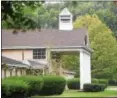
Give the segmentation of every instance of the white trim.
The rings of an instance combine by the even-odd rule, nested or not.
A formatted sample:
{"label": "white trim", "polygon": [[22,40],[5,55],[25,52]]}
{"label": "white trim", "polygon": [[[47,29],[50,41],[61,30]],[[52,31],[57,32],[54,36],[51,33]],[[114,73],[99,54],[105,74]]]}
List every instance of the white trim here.
{"label": "white trim", "polygon": [[63,51],[68,52],[74,51],[77,52],[81,50],[79,49],[67,49],[63,48],[65,49],[51,49],[51,51],[60,52],[65,52]]}
{"label": "white trim", "polygon": [[[78,49],[78,52],[80,48],[81,49],[82,48],[91,53],[92,52],[94,51],[90,48],[85,46],[50,46],[49,49],[50,47],[52,51],[53,50],[58,49],[64,49],[64,50],[69,48],[70,49]],[[47,48],[49,47],[48,46],[44,47],[40,47],[36,46],[38,47],[26,46],[14,46],[10,47],[4,47],[1,49],[29,49],[42,48]],[[61,51],[62,51],[63,50],[61,50]]]}
{"label": "white trim", "polygon": [[29,68],[31,66],[20,64],[5,64],[8,65],[10,67],[20,67],[23,68],[21,67]]}

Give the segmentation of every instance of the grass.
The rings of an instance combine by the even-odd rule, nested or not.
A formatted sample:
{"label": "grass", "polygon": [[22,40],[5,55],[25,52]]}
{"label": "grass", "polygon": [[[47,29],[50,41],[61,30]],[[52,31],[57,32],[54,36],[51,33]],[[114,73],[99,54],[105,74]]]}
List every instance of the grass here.
{"label": "grass", "polygon": [[[64,93],[60,95],[58,95],[48,96],[49,97],[117,97],[117,90],[106,90],[102,92],[82,92],[75,90],[67,90],[65,91],[64,92]],[[35,97],[31,97],[34,98],[41,98],[42,96],[33,96]],[[48,97],[46,96],[44,96],[44,97]]]}

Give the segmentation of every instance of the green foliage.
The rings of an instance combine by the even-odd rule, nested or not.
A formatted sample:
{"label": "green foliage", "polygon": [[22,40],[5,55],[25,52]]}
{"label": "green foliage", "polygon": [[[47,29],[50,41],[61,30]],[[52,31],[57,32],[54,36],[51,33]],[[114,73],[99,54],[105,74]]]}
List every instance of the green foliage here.
{"label": "green foliage", "polygon": [[[28,86],[27,92],[27,96],[38,95],[39,95],[41,88],[42,90],[43,84],[43,79],[39,76],[22,76],[18,77],[16,76],[12,76],[14,77],[9,77],[3,80],[3,84],[5,80],[6,81],[17,81],[15,82],[20,81],[24,81],[24,84],[25,82]],[[9,92],[11,92],[10,89]],[[5,81],[5,83],[6,83],[6,82]],[[6,87],[6,84],[5,85]]]}
{"label": "green foliage", "polygon": [[107,88],[108,82],[108,80],[104,79],[99,79],[99,84],[105,84]]}
{"label": "green foliage", "polygon": [[11,98],[9,97],[16,98],[20,98],[29,97],[35,95],[47,95],[62,94],[65,88],[66,82],[66,81],[63,77],[57,76],[40,76],[42,77],[38,76],[22,76],[18,77],[14,76],[15,77],[9,77],[5,79],[2,80],[2,94],[3,98],[9,98],[7,97]]}
{"label": "green foliage", "polygon": [[102,22],[106,24],[113,32],[113,33],[115,36],[116,38],[117,36],[117,30],[116,26],[117,22],[117,6],[112,2],[103,2],[105,1],[98,2],[100,1],[94,2],[85,2],[87,1],[82,2],[76,1],[74,6],[74,1],[70,1],[72,2],[67,2],[66,1],[65,6],[67,6],[73,14],[74,16],[74,20],[79,16],[83,16],[87,14],[91,15],[96,14]]}
{"label": "green foliage", "polygon": [[[67,85],[69,89],[80,89],[80,79],[78,78],[75,78],[67,80]],[[91,82],[91,83],[96,84],[104,84],[105,85],[105,89],[108,85],[108,80],[104,79],[99,79],[93,78]]]}
{"label": "green foliage", "polygon": [[79,78],[75,78],[67,80],[67,85],[69,89],[80,89],[80,82]]}
{"label": "green foliage", "polygon": [[103,84],[84,84],[83,87],[83,91],[86,92],[95,92],[104,91],[105,87],[105,85]]}
{"label": "green foliage", "polygon": [[79,54],[75,54],[77,55],[62,55],[62,59],[61,57],[63,63],[61,64],[63,64],[62,67],[66,69],[71,70],[76,72],[76,70],[78,74],[77,75],[78,78],[79,74]]}
{"label": "green foliage", "polygon": [[22,80],[15,81],[11,79],[6,79],[2,81],[2,97],[5,98],[25,98],[27,95],[28,89],[29,87],[27,83]]}
{"label": "green foliage", "polygon": [[2,16],[2,24],[3,28],[7,28],[20,29],[24,29],[35,28],[37,27],[35,22],[26,16],[25,17],[25,13],[23,12],[25,7],[29,7],[34,10],[34,8],[39,7],[37,6],[41,6],[42,2],[32,1],[14,1],[16,2],[12,1],[3,1],[1,2]]}
{"label": "green foliage", "polygon": [[91,15],[93,16],[87,15],[79,17],[78,17],[74,23],[74,28],[88,27],[87,28],[89,33],[90,45],[94,52],[93,51],[92,58],[92,77],[95,78],[105,78],[109,79],[110,78],[114,78],[114,76],[116,73],[115,68],[116,70],[117,60],[117,46],[115,38],[112,36],[112,32],[105,24],[101,22],[97,15]]}
{"label": "green foliage", "polygon": [[19,1],[3,1],[1,2],[2,16],[2,27],[5,28],[14,28],[21,29],[19,28],[27,29],[31,28],[31,29],[43,27],[41,28],[58,28],[58,16],[61,10],[66,7],[73,13],[73,20],[75,20],[78,16],[82,16],[88,14],[93,15],[91,14],[96,14],[102,22],[103,21],[113,32],[114,36],[117,36],[117,30],[116,26],[117,22],[117,6],[112,2],[108,2],[100,1],[102,2],[96,1],[98,2],[91,2],[93,1],[88,2],[84,1],[84,2],[75,1],[71,1],[62,3],[54,4],[44,4],[44,1]]}
{"label": "green foliage", "polygon": [[42,77],[44,81],[44,86],[41,91],[40,94],[41,95],[51,95],[58,94],[62,94],[65,88],[66,82],[66,81],[63,77],[57,76],[44,76]]}
{"label": "green foliage", "polygon": [[91,80],[91,84],[92,83],[98,84],[99,83],[99,79],[94,78]]}
{"label": "green foliage", "polygon": [[104,84],[108,84],[108,80],[106,79],[99,79],[93,78],[92,81],[92,83],[97,83]]}
{"label": "green foliage", "polygon": [[108,85],[108,80],[106,79],[99,79],[93,78],[92,81],[92,83],[97,84],[104,84],[106,88]]}
{"label": "green foliage", "polygon": [[41,90],[43,86],[43,79],[39,76],[23,76],[18,78],[26,82],[29,86],[28,92],[28,96],[31,96],[37,94],[38,95]]}
{"label": "green foliage", "polygon": [[108,85],[115,86],[117,86],[117,80],[115,79],[111,80],[108,81]]}

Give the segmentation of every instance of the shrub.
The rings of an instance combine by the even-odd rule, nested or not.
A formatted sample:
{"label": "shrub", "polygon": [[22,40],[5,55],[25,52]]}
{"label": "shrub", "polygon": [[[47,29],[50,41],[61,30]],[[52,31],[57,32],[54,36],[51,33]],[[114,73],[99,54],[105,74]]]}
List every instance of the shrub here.
{"label": "shrub", "polygon": [[69,89],[80,89],[80,82],[79,78],[72,78],[74,79],[70,79],[67,81],[67,85]]}
{"label": "shrub", "polygon": [[97,79],[93,78],[92,81],[93,84],[105,84],[105,87],[109,86],[108,85],[108,80],[104,79]]}
{"label": "shrub", "polygon": [[116,80],[112,79],[114,80],[109,80],[108,83],[108,85],[115,86],[117,86],[117,80]]}
{"label": "shrub", "polygon": [[27,84],[28,82],[29,87],[28,92],[28,96],[37,95],[39,95],[39,91],[40,92],[42,88],[44,83],[43,84],[43,79],[41,77],[37,76],[23,76],[18,78],[26,82]]}
{"label": "shrub", "polygon": [[108,85],[108,80],[104,79],[99,79],[99,84],[105,84],[105,87],[109,86]]}
{"label": "shrub", "polygon": [[92,83],[97,84],[99,83],[99,79],[93,78],[91,81]]}
{"label": "shrub", "polygon": [[103,84],[84,84],[83,87],[83,91],[86,92],[95,92],[104,91],[105,87],[105,85]]}
{"label": "shrub", "polygon": [[12,81],[10,80],[15,81],[19,81],[20,80],[25,82],[25,84],[26,82],[29,87],[28,88],[27,96],[38,95],[39,95],[39,93],[43,86],[43,79],[41,77],[37,76],[19,76],[21,77],[16,76],[18,77],[14,76],[13,77],[9,77],[3,80],[7,80]]}
{"label": "shrub", "polygon": [[44,84],[44,85],[40,93],[40,95],[50,95],[59,94],[63,93],[64,89],[65,89],[66,81],[63,77],[57,76],[43,76]]}
{"label": "shrub", "polygon": [[15,81],[11,79],[6,79],[2,81],[2,98],[25,98],[27,94],[28,89],[29,87],[27,83],[22,80]]}

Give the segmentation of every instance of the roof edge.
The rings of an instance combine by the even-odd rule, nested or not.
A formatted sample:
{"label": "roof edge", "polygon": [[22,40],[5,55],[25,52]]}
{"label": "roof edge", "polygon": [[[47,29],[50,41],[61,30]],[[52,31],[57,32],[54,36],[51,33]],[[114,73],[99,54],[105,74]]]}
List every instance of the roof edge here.
{"label": "roof edge", "polygon": [[42,48],[49,48],[54,49],[58,49],[62,48],[60,49],[69,48],[71,49],[76,48],[74,49],[78,48],[81,49],[82,48],[91,53],[94,51],[89,47],[85,46],[56,46],[54,47],[50,46],[40,47],[36,46],[38,47],[26,46],[15,46],[13,47],[6,47],[2,48],[3,50],[8,49],[29,49]]}

